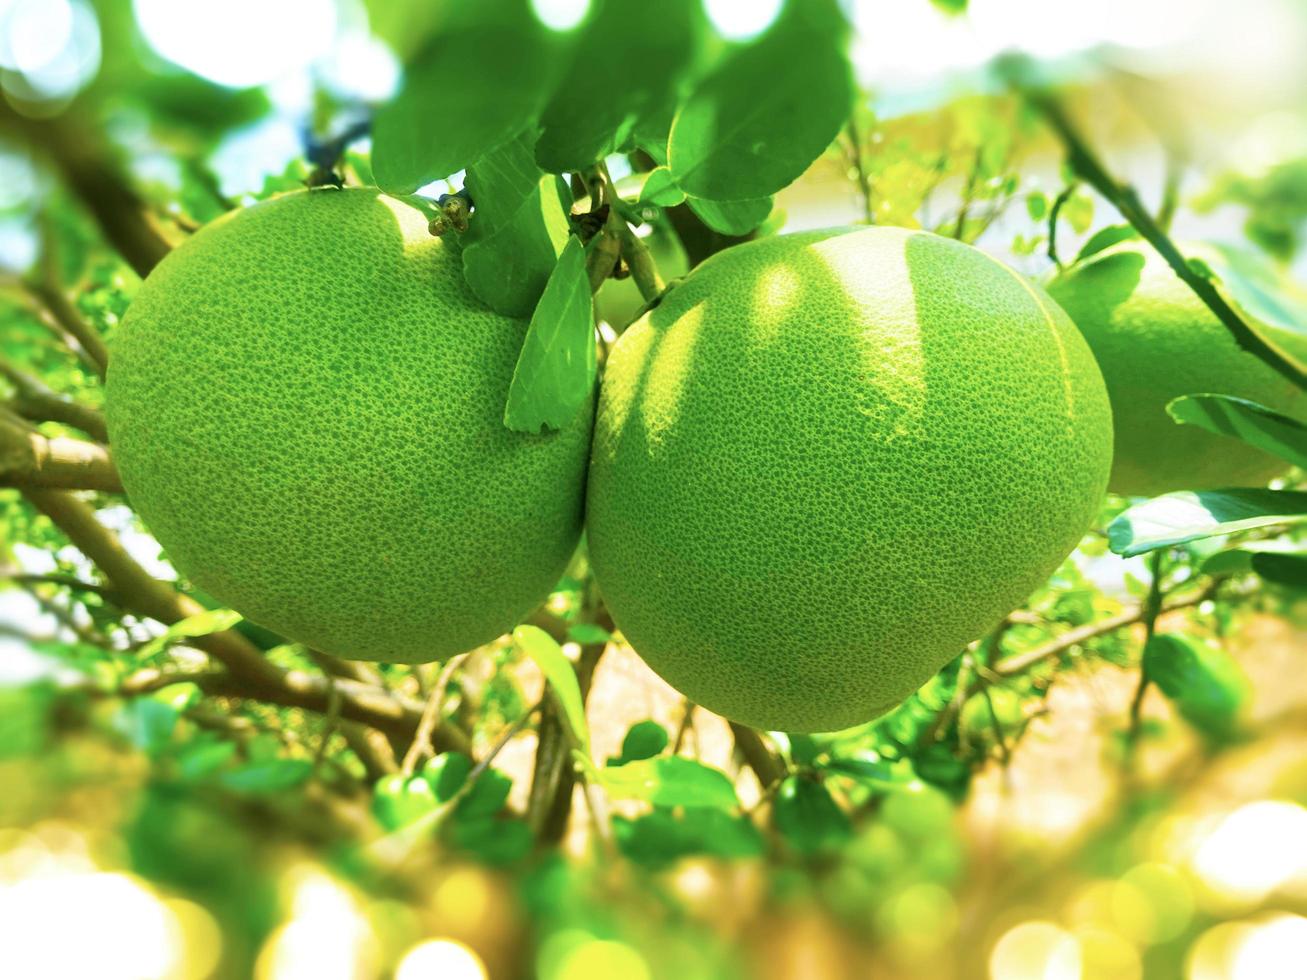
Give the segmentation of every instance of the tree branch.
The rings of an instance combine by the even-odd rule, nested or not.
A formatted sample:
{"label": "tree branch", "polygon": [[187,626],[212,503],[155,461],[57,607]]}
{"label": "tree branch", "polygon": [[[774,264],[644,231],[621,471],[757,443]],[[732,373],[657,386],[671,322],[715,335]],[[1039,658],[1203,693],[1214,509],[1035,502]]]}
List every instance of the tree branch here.
{"label": "tree branch", "polygon": [[1013,61],[1008,68],[1010,79],[1032,107],[1039,111],[1062,142],[1071,168],[1113,205],[1221,321],[1231,333],[1239,347],[1259,358],[1298,387],[1307,387],[1307,375],[1254,331],[1224,299],[1211,281],[1198,274],[1144,206],[1133,188],[1115,180],[1083,139],[1055,97],[1048,91],[1035,87],[1024,77],[1030,70],[1027,61]]}
{"label": "tree branch", "polygon": [[15,396],[9,403],[9,408],[17,414],[31,421],[39,422],[44,421],[55,422],[77,428],[99,442],[108,442],[107,429],[103,415],[98,411],[55,392],[39,380],[20,371],[5,361],[0,361],[0,372],[15,389]]}
{"label": "tree branch", "polygon": [[[1010,656],[993,665],[988,672],[1001,678],[1016,676],[1038,663],[1057,656],[1076,646],[1098,637],[1144,621],[1147,614],[1144,605],[1134,605],[1109,618],[1077,627],[1034,649]],[[1217,583],[1190,596],[1163,604],[1159,614],[1163,614],[1198,605],[1212,597]]]}
{"label": "tree branch", "polygon": [[0,130],[13,133],[38,151],[48,155],[68,187],[90,212],[106,239],[142,278],[170,251],[171,245],[150,218],[145,204],[122,176],[111,149],[93,135],[97,130],[82,113],[70,112],[51,119],[35,119],[21,115],[4,100],[0,100]]}
{"label": "tree branch", "polygon": [[0,485],[50,489],[82,489],[113,493],[123,493],[121,481],[107,449],[97,444],[63,437],[48,438],[31,430],[20,418],[0,409]]}
{"label": "tree branch", "polygon": [[786,768],[784,763],[766,743],[760,733],[754,729],[731,721],[729,724],[735,743],[746,763],[755,772],[763,789],[764,793],[786,775]]}

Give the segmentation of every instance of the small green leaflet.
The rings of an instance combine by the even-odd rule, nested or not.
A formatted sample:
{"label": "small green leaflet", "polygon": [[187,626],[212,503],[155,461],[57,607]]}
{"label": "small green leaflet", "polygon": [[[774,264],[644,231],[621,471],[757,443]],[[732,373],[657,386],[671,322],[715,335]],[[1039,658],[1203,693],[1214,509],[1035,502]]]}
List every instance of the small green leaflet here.
{"label": "small green leaflet", "polygon": [[440,30],[407,67],[406,78],[398,95],[377,112],[373,125],[373,169],[378,185],[391,194],[406,194],[467,167],[510,138],[538,114],[550,90],[559,59],[558,44],[534,16],[526,0],[479,0],[474,4],[444,6],[452,13]]}
{"label": "small green leaflet", "polygon": [[782,783],[773,805],[773,820],[778,831],[795,850],[803,854],[810,854],[838,847],[850,836],[851,826],[848,816],[840,809],[824,785],[801,776],[789,776]]}
{"label": "small green leaflet", "polygon": [[611,641],[612,637],[607,630],[595,623],[575,623],[568,627],[567,634],[569,640],[581,644],[605,644]]}
{"label": "small green leaflet", "polygon": [[771,197],[748,200],[722,202],[690,197],[688,201],[689,206],[710,228],[725,235],[738,236],[745,235],[759,227],[770,215],[773,202]]}
{"label": "small green leaflet", "polygon": [[550,691],[557,703],[563,720],[574,742],[588,758],[589,752],[589,735],[583,701],[574,668],[556,641],[537,626],[518,626],[513,632],[513,639],[516,645],[533,660],[542,671]]}
{"label": "small green leaflet", "polygon": [[733,784],[727,776],[720,771],[688,758],[673,756],[641,759],[598,770],[595,778],[610,797],[617,799],[638,799],[660,806],[696,808],[703,807],[730,809],[739,805]]}
{"label": "small green leaflet", "polygon": [[1138,238],[1138,234],[1132,226],[1125,224],[1123,225],[1111,225],[1103,227],[1085,242],[1076,257],[1075,262],[1080,262],[1123,241]]}
{"label": "small green leaflet", "polygon": [[1177,423],[1196,425],[1217,435],[1230,436],[1280,457],[1299,467],[1307,467],[1307,425],[1255,402],[1231,396],[1215,394],[1197,394],[1176,398],[1167,405],[1167,411]]}
{"label": "small green leaflet", "polygon": [[637,203],[641,206],[670,207],[683,203],[686,199],[686,194],[676,183],[669,169],[665,166],[658,166],[647,174],[640,191]]}
{"label": "small green leaflet", "polygon": [[1178,633],[1161,633],[1150,638],[1143,655],[1143,666],[1147,675],[1174,704],[1183,718],[1206,735],[1218,738],[1228,736],[1236,726],[1240,714],[1252,695],[1250,682],[1240,666],[1226,651],[1207,642]]}
{"label": "small green leaflet", "polygon": [[254,762],[240,768],[222,772],[218,778],[222,786],[235,791],[251,793],[275,793],[291,789],[304,783],[312,775],[313,763],[306,759],[290,759],[280,758],[267,761]]}
{"label": "small green leaflet", "polygon": [[553,173],[586,168],[627,142],[637,121],[646,115],[663,111],[674,101],[677,78],[694,58],[703,29],[700,0],[596,0],[597,10],[583,28],[570,68],[541,116],[542,132],[534,154],[541,167]]}
{"label": "small green leaflet", "polygon": [[645,720],[631,726],[623,740],[620,756],[608,759],[607,766],[620,766],[633,761],[653,758],[663,751],[669,744],[669,738],[665,727],[652,720]]}
{"label": "small green leaflet", "polygon": [[1114,520],[1108,529],[1109,545],[1114,552],[1127,557],[1204,538],[1269,526],[1307,522],[1307,492],[1254,489],[1236,489],[1216,491],[1185,491],[1163,495],[1131,508]]}
{"label": "small green leaflet", "polygon": [[669,168],[682,188],[692,196],[719,201],[753,200],[773,194],[799,177],[836,137],[849,114],[853,96],[851,71],[846,51],[849,25],[834,0],[789,0],[775,23],[759,39],[732,52],[695,88],[674,119],[668,143]]}
{"label": "small green leaflet", "polygon": [[222,608],[202,611],[170,625],[164,633],[145,644],[139,651],[139,655],[142,659],[153,657],[178,640],[206,636],[231,628],[243,619],[242,615],[230,609]]}
{"label": "small green leaflet", "polygon": [[533,161],[530,132],[524,132],[486,156],[468,170],[466,186],[475,207],[463,244],[464,275],[471,289],[482,302],[503,315],[529,317],[536,306],[570,234],[568,215],[570,195],[560,178],[542,173]]}
{"label": "small green leaflet", "polygon": [[1202,572],[1211,575],[1243,574],[1250,572],[1256,573],[1266,581],[1299,589],[1307,588],[1307,551],[1291,542],[1273,541],[1249,542],[1241,547],[1224,550],[1208,557],[1202,566]]}
{"label": "small green leaflet", "polygon": [[533,314],[513,376],[505,406],[504,425],[515,431],[532,433],[565,427],[593,395],[596,372],[596,356],[591,292],[586,270],[584,249],[578,238],[569,238]]}

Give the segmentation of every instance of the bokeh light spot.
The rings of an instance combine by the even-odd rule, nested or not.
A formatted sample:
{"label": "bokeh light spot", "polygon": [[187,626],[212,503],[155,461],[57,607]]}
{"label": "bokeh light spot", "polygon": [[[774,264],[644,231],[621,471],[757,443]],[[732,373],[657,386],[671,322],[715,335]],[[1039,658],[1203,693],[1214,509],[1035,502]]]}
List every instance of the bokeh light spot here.
{"label": "bokeh light spot", "polygon": [[395,974],[395,980],[486,980],[488,974],[482,959],[477,953],[458,941],[450,939],[435,939],[421,942],[408,951],[400,962]]}

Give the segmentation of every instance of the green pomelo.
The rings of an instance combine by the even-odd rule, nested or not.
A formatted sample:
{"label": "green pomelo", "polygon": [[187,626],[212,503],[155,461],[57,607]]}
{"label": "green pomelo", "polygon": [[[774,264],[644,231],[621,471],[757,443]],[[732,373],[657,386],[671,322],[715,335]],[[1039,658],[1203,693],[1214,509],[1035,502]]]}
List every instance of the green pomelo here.
{"label": "green pomelo", "polygon": [[348,658],[408,662],[435,660],[489,641],[510,627],[547,596],[573,552],[579,536],[592,410],[588,407],[567,430],[542,436],[510,432],[502,423],[505,400],[527,323],[487,311],[465,286],[458,249],[430,236],[423,215],[405,203],[363,189],[291,193],[232,214],[203,229],[164,260],[143,284],[113,342],[106,401],[113,449],[132,502],[182,574],[253,621],[314,648]]}
{"label": "green pomelo", "polygon": [[[1288,468],[1283,461],[1231,437],[1218,436],[1191,425],[1176,425],[1165,408],[1176,397],[1207,392],[1247,398],[1300,418],[1307,410],[1307,396],[1257,357],[1240,349],[1228,330],[1150,246],[1130,242],[1103,252],[1057,277],[1047,288],[1075,322],[1092,349],[1106,381],[1115,419],[1115,453],[1109,488],[1119,494],[1153,496],[1172,491],[1262,485]],[[1201,246],[1188,250],[1201,257]]]}
{"label": "green pomelo", "polygon": [[1040,289],[976,249],[926,233],[880,228],[783,236],[738,246],[709,259],[621,337],[606,366],[590,466],[587,524],[592,567],[617,625],[652,668],[690,699],[732,719],[764,729],[832,730],[863,722],[893,706],[997,622],[1046,578],[1089,528],[1102,499],[1111,457],[1111,414],[1099,370],[1071,321]]}

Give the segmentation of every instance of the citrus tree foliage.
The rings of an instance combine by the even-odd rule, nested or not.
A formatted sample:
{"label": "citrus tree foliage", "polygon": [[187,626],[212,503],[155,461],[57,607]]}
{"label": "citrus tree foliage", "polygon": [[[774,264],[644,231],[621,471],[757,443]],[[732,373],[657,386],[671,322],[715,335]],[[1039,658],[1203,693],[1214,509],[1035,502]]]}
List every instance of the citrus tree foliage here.
{"label": "citrus tree foliage", "polygon": [[[1095,533],[1029,601],[892,711],[851,730],[810,736],[733,728],[727,759],[702,759],[692,703],[669,723],[632,704],[617,755],[598,754],[585,707],[601,656],[622,643],[595,592],[583,549],[545,606],[509,636],[441,666],[343,664],[267,632],[173,575],[115,485],[102,417],[103,339],[114,332],[140,280],[174,243],[233,208],[309,183],[337,180],[420,197],[437,231],[458,240],[468,286],[489,307],[530,321],[503,421],[527,433],[561,426],[589,395],[618,322],[593,329],[605,295],[629,276],[648,305],[683,271],[659,267],[644,241],[673,240],[691,265],[739,239],[774,234],[785,222],[778,196],[805,172],[834,174],[866,222],[920,227],[1029,258],[1035,271],[1070,265],[1135,234],[1174,248],[1162,227],[1109,174],[1047,89],[1001,84],[928,111],[880,119],[854,85],[844,7],[833,0],[790,0],[760,36],[738,42],[715,35],[697,2],[597,1],[572,31],[547,29],[524,0],[398,4],[374,0],[371,24],[405,60],[401,90],[371,112],[371,144],[340,139],[368,110],[320,92],[306,152],[237,201],[224,194],[212,163],[222,139],[270,110],[260,90],[231,91],[139,57],[129,4],[97,4],[105,60],[93,85],[56,113],[1,109],[6,150],[32,168],[36,189],[2,216],[37,246],[0,292],[2,592],[44,625],[4,646],[36,653],[0,686],[0,767],[15,792],[0,793],[0,824],[22,825],[53,817],[87,822],[138,875],[206,907],[224,931],[224,969],[243,976],[281,917],[276,875],[289,856],[317,851],[380,912],[465,868],[532,932],[517,936],[545,975],[559,976],[576,930],[636,948],[663,973],[723,977],[739,967],[738,950],[654,883],[688,857],[768,866],[774,898],[808,886],[849,927],[875,937],[893,932],[895,901],[922,885],[948,890],[963,879],[969,857],[954,814],[979,772],[1012,759],[1064,673],[1100,663],[1135,672],[1173,705],[1168,724],[1195,729],[1215,752],[1239,737],[1249,689],[1239,665],[1220,644],[1246,608],[1289,606],[1307,589],[1307,496],[1294,485],[1175,493],[1144,502],[1108,498]],[[1265,261],[1234,258],[1220,269],[1196,262],[1189,273],[1290,370],[1306,366],[1307,304]],[[1307,460],[1307,422],[1213,390],[1188,394],[1168,407],[1176,422],[1244,441],[1301,468]],[[1262,177],[1222,176],[1205,199],[1246,205],[1252,242],[1284,257],[1301,235],[1303,179],[1287,168]],[[1086,572],[1110,550],[1131,557],[1123,594],[1108,595]],[[1067,161],[1053,184],[1029,174],[1026,160],[1050,149]],[[1137,714],[1119,727],[1123,764],[1150,730]],[[50,446],[81,461],[73,474],[40,467]],[[585,860],[561,854],[569,821],[585,833]],[[513,767],[507,745],[534,744],[530,764]],[[620,912],[610,871],[620,864],[628,886]],[[402,946],[426,926],[405,920],[392,934]],[[463,171],[462,188],[429,186]],[[952,15],[966,2],[934,0]]]}

